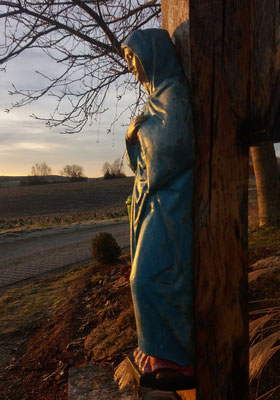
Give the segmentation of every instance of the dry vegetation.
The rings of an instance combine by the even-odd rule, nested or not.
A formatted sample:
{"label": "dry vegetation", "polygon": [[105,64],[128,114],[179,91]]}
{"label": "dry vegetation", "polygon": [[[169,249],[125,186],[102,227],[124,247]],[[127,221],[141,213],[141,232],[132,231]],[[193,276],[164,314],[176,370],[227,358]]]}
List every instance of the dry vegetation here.
{"label": "dry vegetation", "polygon": [[249,274],[250,328],[250,397],[253,400],[257,399],[262,400],[279,400],[280,394],[279,376],[280,354],[280,328],[280,308],[279,304],[280,296],[280,267],[279,263],[280,257],[279,245],[280,241],[280,227],[263,228],[251,227],[249,231],[249,247],[250,267]]}
{"label": "dry vegetation", "polygon": [[[30,284],[22,288],[11,290],[0,298],[0,316],[1,320],[0,331],[0,394],[1,400],[38,400],[42,399],[55,400],[67,399],[67,380],[69,368],[73,365],[77,366],[89,362],[99,363],[103,362],[110,363],[119,362],[124,352],[129,352],[136,344],[134,319],[128,280],[130,270],[129,256],[123,256],[115,265],[92,264],[86,268],[76,268],[63,275]],[[4,346],[10,351],[5,361]]]}

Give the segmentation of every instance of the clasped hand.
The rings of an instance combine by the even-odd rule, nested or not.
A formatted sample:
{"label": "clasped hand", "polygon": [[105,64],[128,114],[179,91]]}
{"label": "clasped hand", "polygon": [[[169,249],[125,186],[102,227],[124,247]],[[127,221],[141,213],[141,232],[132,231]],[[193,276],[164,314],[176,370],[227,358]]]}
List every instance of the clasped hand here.
{"label": "clasped hand", "polygon": [[148,117],[143,114],[141,114],[133,119],[130,124],[128,129],[126,135],[127,140],[132,144],[136,144],[138,139],[138,133],[140,126],[147,118]]}

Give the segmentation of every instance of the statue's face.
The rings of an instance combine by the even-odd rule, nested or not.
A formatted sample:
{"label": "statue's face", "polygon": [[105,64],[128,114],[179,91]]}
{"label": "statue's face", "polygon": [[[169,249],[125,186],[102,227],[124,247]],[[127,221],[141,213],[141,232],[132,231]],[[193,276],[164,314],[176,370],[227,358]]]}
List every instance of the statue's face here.
{"label": "statue's face", "polygon": [[142,83],[147,82],[147,78],[141,63],[138,57],[134,54],[130,48],[126,47],[124,47],[124,57],[128,65],[128,67],[129,71],[133,73],[136,77],[139,82]]}

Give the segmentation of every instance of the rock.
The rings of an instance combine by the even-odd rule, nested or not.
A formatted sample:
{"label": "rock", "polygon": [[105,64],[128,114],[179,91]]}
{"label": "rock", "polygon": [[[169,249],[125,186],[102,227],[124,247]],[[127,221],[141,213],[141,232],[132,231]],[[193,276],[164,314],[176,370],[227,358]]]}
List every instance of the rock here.
{"label": "rock", "polygon": [[139,391],[139,397],[143,399],[141,400],[175,400],[182,399],[182,397],[178,396],[179,395],[174,392],[166,391],[162,391],[146,388],[140,388]]}
{"label": "rock", "polygon": [[135,400],[135,396],[133,394],[131,389],[125,389],[119,392],[118,386],[114,381],[114,372],[112,366],[96,365],[88,365],[80,367],[72,367],[69,371],[68,394],[69,400]]}

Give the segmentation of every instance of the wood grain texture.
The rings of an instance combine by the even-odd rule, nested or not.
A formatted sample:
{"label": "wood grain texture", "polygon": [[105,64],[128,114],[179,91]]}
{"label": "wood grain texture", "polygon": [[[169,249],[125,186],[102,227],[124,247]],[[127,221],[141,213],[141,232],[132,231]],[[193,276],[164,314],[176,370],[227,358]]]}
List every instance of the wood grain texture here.
{"label": "wood grain texture", "polygon": [[251,57],[250,66],[250,89],[249,102],[248,129],[250,133],[250,144],[257,144],[271,141],[276,142],[280,141],[280,74],[280,13],[278,0],[251,0],[251,13],[250,20],[251,46],[250,53]]}
{"label": "wood grain texture", "polygon": [[[252,61],[250,65],[250,112],[252,117],[265,119],[267,114],[272,92],[277,78],[276,53],[277,30],[276,21],[279,25],[279,21],[276,17],[279,13],[279,1],[267,0],[252,0],[251,23],[251,57]],[[275,12],[276,5],[278,10]]]}
{"label": "wood grain texture", "polygon": [[185,0],[178,0],[174,1],[168,0],[161,0],[162,14],[162,24],[163,28],[167,30],[175,45],[177,49],[179,58],[184,68],[187,77],[189,81],[191,80],[190,71],[190,54],[189,31],[189,2]]}
{"label": "wood grain texture", "polygon": [[[196,300],[197,375],[198,379],[197,400],[228,400],[233,399],[244,400],[248,398],[248,355],[247,270],[247,220],[248,204],[247,200],[248,170],[248,136],[242,126],[247,117],[250,68],[250,8],[247,2],[231,0],[190,0],[191,77],[193,98],[196,144],[196,154],[194,200],[194,223],[195,235],[194,244]],[[171,35],[178,26],[172,26],[169,20],[168,29]],[[164,16],[171,2],[166,2],[162,10]],[[174,24],[184,23],[176,18]],[[172,4],[172,8],[176,6],[176,0]]]}
{"label": "wood grain texture", "polygon": [[190,16],[192,68],[191,73],[194,105],[196,140],[196,169],[194,202],[195,228],[194,254],[195,260],[197,343],[197,372],[199,377],[198,400],[248,399],[248,349],[247,276],[247,219],[248,205],[247,201],[248,173],[248,152],[246,132],[242,131],[242,123],[246,117],[248,92],[250,45],[250,31],[249,27],[250,11],[245,2],[230,0],[216,0],[210,3],[204,0],[190,0]]}
{"label": "wood grain texture", "polygon": [[184,0],[177,0],[173,1],[167,0],[161,0],[162,12],[162,25],[164,29],[168,30],[171,37],[178,26],[189,18],[189,6],[188,1]]}

